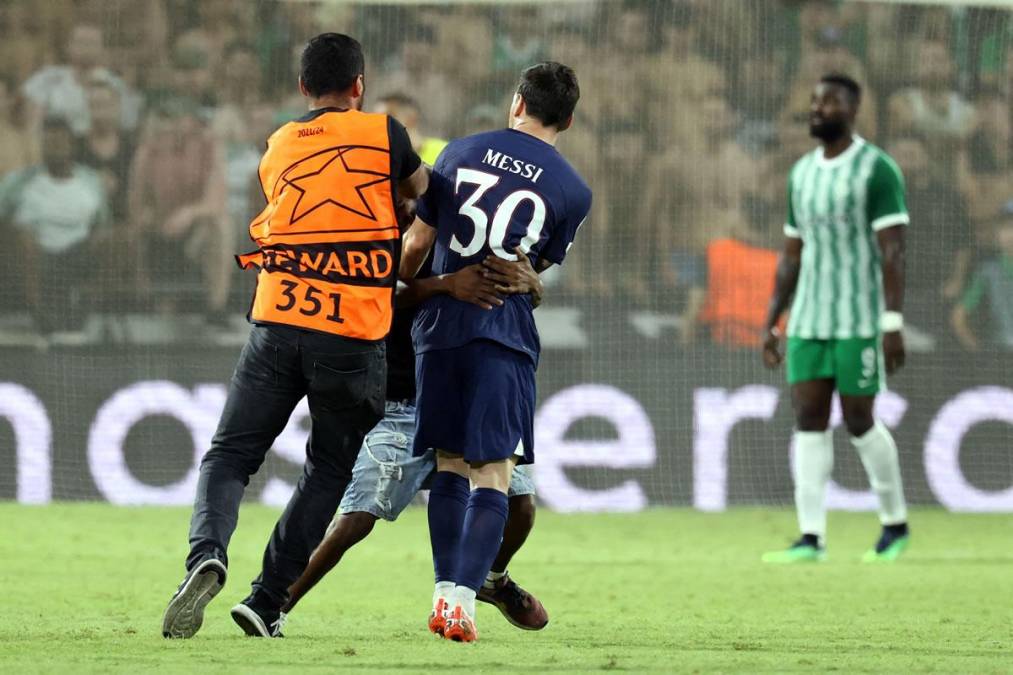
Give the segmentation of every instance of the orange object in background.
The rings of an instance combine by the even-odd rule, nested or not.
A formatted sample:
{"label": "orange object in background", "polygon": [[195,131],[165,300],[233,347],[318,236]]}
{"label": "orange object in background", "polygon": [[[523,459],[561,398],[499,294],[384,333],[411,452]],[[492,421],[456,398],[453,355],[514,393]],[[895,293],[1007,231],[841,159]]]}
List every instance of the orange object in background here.
{"label": "orange object in background", "polygon": [[778,254],[774,251],[749,245],[733,239],[719,239],[710,243],[707,248],[708,275],[707,298],[701,320],[710,325],[712,340],[718,344],[740,347],[759,347],[762,343],[761,332],[774,286]]}

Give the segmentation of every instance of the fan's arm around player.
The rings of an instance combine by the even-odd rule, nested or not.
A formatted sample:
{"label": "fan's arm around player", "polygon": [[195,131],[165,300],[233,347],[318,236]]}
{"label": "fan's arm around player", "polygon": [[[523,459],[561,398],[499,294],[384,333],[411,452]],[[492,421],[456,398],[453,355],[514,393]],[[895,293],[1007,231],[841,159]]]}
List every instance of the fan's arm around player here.
{"label": "fan's arm around player", "polygon": [[416,217],[415,224],[405,233],[402,249],[402,257],[399,275],[403,285],[399,286],[396,301],[398,308],[416,305],[435,295],[448,294],[456,299],[478,305],[487,310],[502,305],[504,296],[516,294],[530,294],[534,308],[539,306],[542,300],[544,288],[536,270],[518,246],[515,250],[517,256],[516,260],[505,260],[490,254],[483,262],[468,266],[455,273],[438,275],[419,279],[415,278],[429,253],[435,240],[436,229]]}

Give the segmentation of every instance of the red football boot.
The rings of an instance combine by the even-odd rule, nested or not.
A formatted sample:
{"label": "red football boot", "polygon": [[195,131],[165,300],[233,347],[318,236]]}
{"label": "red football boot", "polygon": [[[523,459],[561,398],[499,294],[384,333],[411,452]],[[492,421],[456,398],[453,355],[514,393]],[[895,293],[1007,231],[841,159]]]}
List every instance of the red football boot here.
{"label": "red football boot", "polygon": [[440,597],[434,605],[428,623],[428,627],[431,632],[440,636],[444,636],[444,632],[446,627],[447,617],[450,611],[449,605],[444,597]]}
{"label": "red football boot", "polygon": [[473,619],[464,610],[460,604],[457,604],[447,617],[444,635],[446,639],[458,642],[475,642],[478,638],[478,632]]}

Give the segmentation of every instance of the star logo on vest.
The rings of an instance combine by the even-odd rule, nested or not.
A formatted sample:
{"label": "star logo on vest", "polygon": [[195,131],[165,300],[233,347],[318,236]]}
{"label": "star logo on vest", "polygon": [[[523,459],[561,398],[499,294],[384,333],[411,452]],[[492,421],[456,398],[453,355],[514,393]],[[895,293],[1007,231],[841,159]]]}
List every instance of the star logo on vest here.
{"label": "star logo on vest", "polygon": [[329,205],[340,208],[372,221],[378,220],[364,192],[372,186],[390,180],[389,174],[355,167],[359,165],[377,166],[377,154],[382,155],[382,162],[389,162],[389,153],[383,149],[358,146],[342,146],[323,151],[301,161],[286,171],[282,178],[282,190],[290,187],[300,193],[293,208],[290,223],[295,223],[318,209]]}

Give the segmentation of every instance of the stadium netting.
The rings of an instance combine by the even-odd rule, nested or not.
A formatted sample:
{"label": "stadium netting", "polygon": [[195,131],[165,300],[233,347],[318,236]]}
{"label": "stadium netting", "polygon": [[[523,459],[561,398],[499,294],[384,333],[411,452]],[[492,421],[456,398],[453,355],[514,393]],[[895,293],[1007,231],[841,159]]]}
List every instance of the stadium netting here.
{"label": "stadium netting", "polygon": [[[789,505],[792,414],[784,374],[762,368],[758,338],[784,234],[786,172],[814,143],[807,132],[810,95],[818,77],[831,70],[850,74],[865,87],[858,132],[893,155],[905,174],[912,223],[907,231],[906,366],[878,401],[878,415],[896,431],[908,500],[958,510],[1013,510],[1013,146],[1010,99],[1013,82],[1013,11],[999,5],[761,0],[401,3],[157,0],[6,0],[0,8],[0,229],[8,250],[0,270],[0,498],[31,503],[99,499],[120,503],[187,504],[224,400],[225,387],[246,334],[253,275],[237,270],[231,256],[250,249],[246,225],[261,208],[255,173],[265,140],[274,128],[306,111],[296,86],[298,51],[314,33],[337,30],[358,37],[366,51],[366,108],[398,93],[396,112],[421,150],[439,148],[439,140],[503,126],[520,69],[540,60],[554,59],[576,68],[582,93],[574,124],[558,146],[593,187],[594,207],[563,268],[547,272],[545,304],[535,312],[543,343],[536,428],[537,483],[543,504],[558,510],[634,510],[654,505],[684,505],[712,511],[735,505]],[[304,404],[247,490],[247,500],[284,503],[299,472],[308,421]],[[860,461],[839,430],[831,508],[869,509],[874,505]]]}

